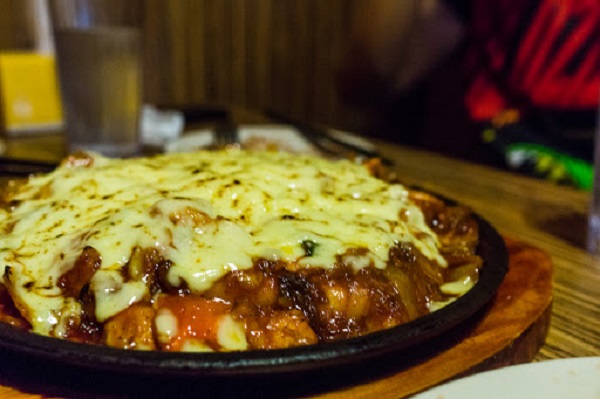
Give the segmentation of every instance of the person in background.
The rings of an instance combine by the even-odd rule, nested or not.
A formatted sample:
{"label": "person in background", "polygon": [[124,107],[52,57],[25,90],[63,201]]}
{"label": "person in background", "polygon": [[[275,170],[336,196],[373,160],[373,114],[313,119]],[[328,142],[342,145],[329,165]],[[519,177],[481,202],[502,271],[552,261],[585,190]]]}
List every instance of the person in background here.
{"label": "person in background", "polygon": [[600,91],[600,0],[410,0],[372,0],[367,2],[357,2],[348,51],[341,66],[338,82],[342,99],[355,106],[368,110],[379,125],[373,128],[373,134],[467,159],[499,165],[557,182],[590,189],[592,179],[592,144]]}

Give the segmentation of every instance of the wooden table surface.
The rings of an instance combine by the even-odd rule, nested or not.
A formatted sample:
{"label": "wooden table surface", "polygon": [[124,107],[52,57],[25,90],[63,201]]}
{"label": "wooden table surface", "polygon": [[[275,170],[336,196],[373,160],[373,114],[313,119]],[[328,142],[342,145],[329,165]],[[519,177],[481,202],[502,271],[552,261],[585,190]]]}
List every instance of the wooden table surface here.
{"label": "wooden table surface", "polygon": [[[379,142],[382,154],[395,162],[394,168],[401,180],[409,184],[415,184],[466,204],[494,225],[501,234],[540,249],[550,256],[554,270],[554,298],[550,328],[546,341],[533,360],[542,360],[571,357],[600,356],[600,259],[589,254],[585,251],[586,222],[589,194],[569,188],[556,186],[548,183],[410,148]],[[10,140],[7,144],[8,152],[4,155],[49,160],[57,160],[62,149],[62,139],[54,135],[24,139]],[[14,398],[22,397],[16,394]]]}

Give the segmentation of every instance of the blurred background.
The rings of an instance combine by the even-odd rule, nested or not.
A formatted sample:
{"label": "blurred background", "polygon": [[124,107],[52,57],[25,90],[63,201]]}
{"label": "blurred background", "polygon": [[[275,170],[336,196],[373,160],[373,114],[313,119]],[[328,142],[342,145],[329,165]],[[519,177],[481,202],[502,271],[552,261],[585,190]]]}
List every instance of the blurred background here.
{"label": "blurred background", "polygon": [[[475,121],[465,105],[467,86],[474,75],[464,66],[470,46],[477,43],[490,47],[499,44],[515,49],[510,40],[527,40],[527,29],[547,29],[548,33],[541,31],[557,48],[574,37],[595,57],[585,67],[590,69],[596,86],[600,72],[599,39],[590,45],[589,38],[600,38],[600,8],[595,0],[569,1],[527,0],[514,7],[510,1],[482,2],[452,1],[454,18],[431,19],[431,26],[442,27],[440,36],[450,41],[445,48],[433,48],[436,59],[420,74],[411,77],[409,85],[386,72],[386,49],[380,48],[384,65],[368,58],[374,53],[360,53],[360,15],[368,15],[366,34],[386,36],[386,19],[369,9],[372,5],[396,2],[383,0],[368,2],[357,0],[145,0],[144,36],[145,52],[144,102],[166,108],[193,109],[205,107],[233,106],[260,111],[271,111],[302,122],[320,124],[438,152],[450,156],[510,169],[567,184],[588,188],[591,177],[592,147],[597,104],[562,118],[562,112],[531,113],[526,124],[521,116],[503,115],[500,127]],[[36,46],[27,0],[0,0],[0,51],[26,50]],[[431,45],[431,33],[413,23],[426,21],[427,7],[439,1],[427,1],[413,14],[390,25],[402,28],[415,25],[414,33],[422,38],[404,55],[409,64],[419,68],[417,60]],[[555,10],[565,26],[554,30],[541,19],[537,25],[532,24],[538,16],[530,11],[544,11],[544,7]],[[515,134],[518,141],[534,142],[535,146],[509,154],[506,146],[513,144]],[[509,24],[524,15],[528,18],[519,30]],[[489,35],[490,31],[505,34],[500,43]],[[482,17],[466,22],[474,11],[481,11]],[[474,29],[467,31],[452,24],[457,22]],[[508,141],[497,140],[502,129]],[[408,48],[399,43],[397,55]],[[490,52],[486,57],[495,62],[494,53]],[[397,4],[416,4],[420,2],[402,2]],[[525,34],[514,38],[513,33]]]}
{"label": "blurred background", "polygon": [[[339,0],[320,1],[232,0],[145,0],[145,101],[152,104],[173,106],[234,105],[256,109],[272,109],[299,119],[314,120],[361,131],[365,119],[342,104],[337,93],[333,77],[343,51],[345,32],[348,28],[353,1]],[[28,2],[21,0],[0,0],[0,50],[33,48],[34,44],[33,31],[27,9]]]}

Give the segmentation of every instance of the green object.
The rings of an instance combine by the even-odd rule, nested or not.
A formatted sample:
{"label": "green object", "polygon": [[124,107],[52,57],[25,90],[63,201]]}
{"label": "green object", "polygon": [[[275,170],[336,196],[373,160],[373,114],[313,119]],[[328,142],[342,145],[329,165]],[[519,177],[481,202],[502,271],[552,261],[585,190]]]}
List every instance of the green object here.
{"label": "green object", "polygon": [[312,240],[303,240],[300,244],[303,249],[307,257],[313,256],[314,252],[318,246],[318,243]]}
{"label": "green object", "polygon": [[539,177],[561,184],[571,184],[578,188],[589,191],[592,189],[594,172],[592,164],[579,158],[559,152],[551,148],[542,145],[529,143],[512,143],[507,146],[505,155],[507,163],[512,167],[517,169],[527,167],[531,168],[530,172]]}

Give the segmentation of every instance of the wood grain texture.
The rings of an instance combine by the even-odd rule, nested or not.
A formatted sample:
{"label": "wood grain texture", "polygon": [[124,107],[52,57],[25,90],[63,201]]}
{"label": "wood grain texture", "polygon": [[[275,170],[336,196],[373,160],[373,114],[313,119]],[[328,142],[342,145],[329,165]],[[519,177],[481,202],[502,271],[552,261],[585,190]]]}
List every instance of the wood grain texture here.
{"label": "wood grain texture", "polygon": [[32,23],[26,6],[27,2],[20,0],[0,0],[0,51],[25,50],[30,50],[35,46],[33,28]]}
{"label": "wood grain texture", "polygon": [[347,41],[351,10],[355,1],[330,0],[326,1],[310,0],[277,1],[273,0],[223,0],[218,2],[206,0],[147,0],[146,5],[146,22],[145,27],[147,62],[146,75],[146,101],[163,105],[185,105],[214,104],[231,105],[253,109],[272,109],[295,118],[347,127],[358,128],[366,121],[366,117],[345,105],[339,98],[335,78]]}
{"label": "wood grain texture", "polygon": [[0,387],[0,396],[1,398],[20,399],[42,399],[47,397],[35,394],[33,394],[23,393],[15,389],[8,387]]}

